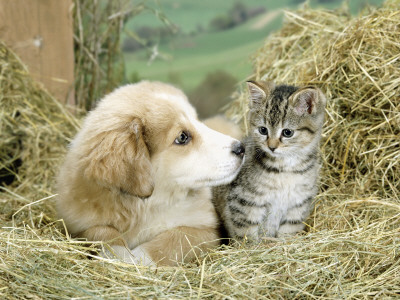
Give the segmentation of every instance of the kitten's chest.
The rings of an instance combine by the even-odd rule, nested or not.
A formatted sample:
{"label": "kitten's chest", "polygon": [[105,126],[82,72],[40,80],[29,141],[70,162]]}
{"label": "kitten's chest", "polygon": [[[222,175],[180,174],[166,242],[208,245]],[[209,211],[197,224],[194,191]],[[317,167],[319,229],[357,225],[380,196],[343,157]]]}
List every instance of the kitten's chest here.
{"label": "kitten's chest", "polygon": [[263,202],[268,204],[272,207],[278,207],[285,209],[292,207],[303,202],[305,198],[310,197],[314,192],[316,184],[316,178],[311,174],[304,175],[286,172],[284,173],[264,173],[258,177],[258,184],[260,191],[260,196]]}

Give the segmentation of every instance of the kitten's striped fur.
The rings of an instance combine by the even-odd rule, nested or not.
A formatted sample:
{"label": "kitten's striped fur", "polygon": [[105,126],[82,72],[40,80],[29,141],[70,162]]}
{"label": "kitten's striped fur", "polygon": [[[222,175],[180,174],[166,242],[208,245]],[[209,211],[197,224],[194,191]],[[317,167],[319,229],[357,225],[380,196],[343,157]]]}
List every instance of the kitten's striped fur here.
{"label": "kitten's striped fur", "polygon": [[317,180],[320,166],[318,156],[319,143],[324,117],[324,111],[326,100],[321,91],[313,87],[305,87],[301,88],[284,85],[277,86],[269,82],[247,82],[250,94],[249,133],[245,140],[246,150],[245,162],[238,176],[231,184],[214,188],[214,203],[230,237],[237,238],[246,237],[251,240],[258,240],[263,236],[274,237],[294,234],[304,229],[304,222],[309,215],[314,197],[318,191]]}

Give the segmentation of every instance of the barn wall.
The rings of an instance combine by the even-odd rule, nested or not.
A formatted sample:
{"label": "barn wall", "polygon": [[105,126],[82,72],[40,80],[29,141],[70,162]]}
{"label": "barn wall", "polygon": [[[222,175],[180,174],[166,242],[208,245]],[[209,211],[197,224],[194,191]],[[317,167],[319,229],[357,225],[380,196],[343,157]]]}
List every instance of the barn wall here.
{"label": "barn wall", "polygon": [[74,72],[73,36],[72,15],[72,0],[0,0],[0,39],[4,42],[16,52],[28,67],[30,72],[36,80],[40,82],[58,99],[63,103],[74,104],[73,92]]}

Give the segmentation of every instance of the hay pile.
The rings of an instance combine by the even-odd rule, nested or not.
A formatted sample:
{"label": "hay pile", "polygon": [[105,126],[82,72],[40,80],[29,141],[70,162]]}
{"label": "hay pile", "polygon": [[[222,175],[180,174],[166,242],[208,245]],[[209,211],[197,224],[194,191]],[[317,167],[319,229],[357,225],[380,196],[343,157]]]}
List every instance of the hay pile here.
{"label": "hay pile", "polygon": [[12,184],[16,193],[37,188],[48,194],[54,175],[54,161],[59,159],[65,152],[65,146],[69,138],[74,135],[79,124],[74,117],[40,85],[33,81],[26,68],[15,54],[0,42],[0,165],[1,183]]}
{"label": "hay pile", "polygon": [[[0,73],[1,149],[8,144],[31,159],[31,165],[20,166],[18,182],[0,192],[0,297],[7,299],[32,298],[76,298],[81,299],[104,298],[110,299],[131,298],[207,298],[226,299],[249,298],[398,298],[400,294],[400,244],[399,161],[400,90],[400,0],[387,2],[380,10],[373,10],[358,18],[351,18],[346,13],[307,9],[286,15],[286,22],[281,31],[267,39],[265,46],[254,56],[255,80],[264,77],[281,82],[300,84],[314,83],[322,88],[329,98],[323,148],[324,167],[322,186],[315,212],[309,222],[309,233],[284,241],[270,239],[262,244],[250,247],[238,244],[233,247],[225,247],[199,258],[197,263],[176,268],[161,268],[154,270],[98,259],[87,259],[96,255],[91,245],[70,239],[61,233],[62,222],[56,220],[50,204],[52,178],[66,142],[75,130],[76,122],[40,88],[30,80],[21,64],[7,49],[1,48]],[[237,118],[243,117],[246,106],[243,93],[230,111]],[[14,129],[19,134],[4,134],[5,127]],[[8,165],[13,156],[6,154]],[[20,142],[14,136],[21,137]]]}

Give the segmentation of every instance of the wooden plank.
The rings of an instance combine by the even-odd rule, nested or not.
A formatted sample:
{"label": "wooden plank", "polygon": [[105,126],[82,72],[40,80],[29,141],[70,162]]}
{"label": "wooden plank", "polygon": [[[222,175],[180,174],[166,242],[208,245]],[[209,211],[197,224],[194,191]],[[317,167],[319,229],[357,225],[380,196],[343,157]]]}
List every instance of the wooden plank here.
{"label": "wooden plank", "polygon": [[33,77],[40,82],[58,99],[63,103],[74,104],[74,95],[73,91],[74,81],[73,27],[72,24],[72,0],[0,0],[0,39],[3,41],[17,53],[28,67]]}

